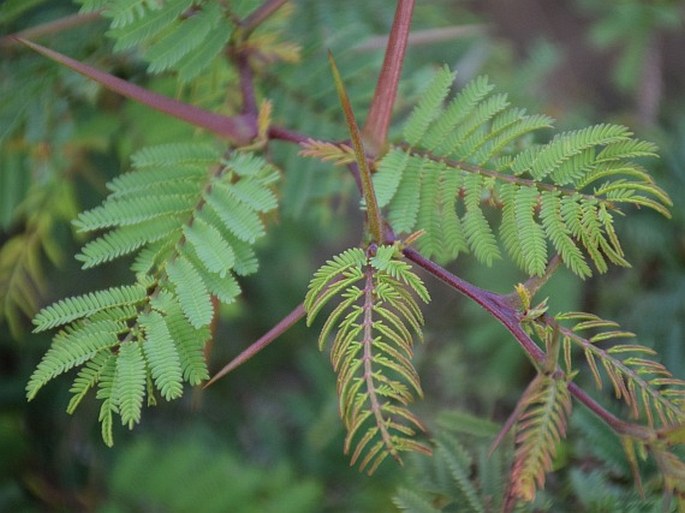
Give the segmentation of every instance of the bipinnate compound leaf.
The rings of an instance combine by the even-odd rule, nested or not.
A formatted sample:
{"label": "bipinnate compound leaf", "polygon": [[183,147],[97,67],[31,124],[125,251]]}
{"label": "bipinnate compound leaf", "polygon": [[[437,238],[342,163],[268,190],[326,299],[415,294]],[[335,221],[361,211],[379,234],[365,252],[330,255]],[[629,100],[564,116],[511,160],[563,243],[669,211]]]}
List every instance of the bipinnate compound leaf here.
{"label": "bipinnate compound leaf", "polygon": [[[632,132],[624,126],[605,123],[578,130],[560,133],[545,144],[531,144],[532,135],[553,125],[549,116],[527,114],[523,109],[510,106],[505,94],[492,94],[493,87],[484,76],[473,81],[447,101],[454,74],[444,67],[437,74],[404,126],[404,143],[390,149],[379,163],[374,182],[379,204],[387,207],[389,222],[397,234],[421,230],[425,232],[417,247],[425,256],[448,262],[463,252],[472,252],[479,261],[489,265],[501,257],[500,244],[523,271],[531,275],[542,276],[551,250],[557,251],[568,268],[582,278],[592,275],[591,263],[600,272],[607,272],[609,264],[629,266],[614,228],[614,217],[624,206],[647,207],[669,217],[670,199],[640,164],[639,159],[656,156],[654,144],[634,138]],[[486,206],[502,208],[498,229]]]}
{"label": "bipinnate compound leaf", "polygon": [[137,277],[135,283],[63,299],[42,309],[34,318],[35,332],[60,327],[50,347],[32,375],[27,386],[27,398],[32,399],[51,379],[80,366],[73,383],[67,412],[72,414],[90,390],[96,390],[96,398],[101,401],[99,417],[103,439],[107,445],[112,445],[114,416],[119,416],[123,425],[131,428],[141,421],[143,403],[154,405],[157,393],[167,401],[182,396],[184,381],[196,386],[209,377],[203,348],[210,337],[209,326],[214,316],[213,295],[219,302],[232,303],[241,291],[235,276],[255,272],[258,264],[252,245],[266,232],[262,215],[277,208],[276,196],[272,189],[279,176],[275,169],[259,156],[231,151],[223,155],[212,145],[200,143],[183,143],[144,148],[133,156],[134,170],[113,179],[107,186],[111,193],[101,205],[81,214],[75,224],[82,231],[97,232],[96,237],[87,243],[77,257],[88,268],[137,252],[131,267]]}

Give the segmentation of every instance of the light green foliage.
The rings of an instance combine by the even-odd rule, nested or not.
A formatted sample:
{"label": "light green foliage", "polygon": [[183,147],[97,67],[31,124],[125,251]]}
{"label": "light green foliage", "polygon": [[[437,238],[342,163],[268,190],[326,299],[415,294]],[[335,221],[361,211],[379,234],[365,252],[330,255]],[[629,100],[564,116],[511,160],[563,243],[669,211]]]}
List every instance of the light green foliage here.
{"label": "light green foliage", "polygon": [[422,423],[406,408],[416,395],[422,396],[419,378],[411,362],[414,336],[420,336],[423,317],[413,294],[417,295],[425,302],[429,301],[428,293],[419,277],[412,272],[409,264],[399,258],[396,246],[372,246],[365,252],[358,248],[349,249],[326,263],[314,274],[305,301],[308,325],[312,323],[321,308],[337,295],[342,299],[327,318],[319,337],[319,346],[323,349],[330,334],[335,333],[330,354],[333,367],[337,374],[340,414],[346,427],[345,452],[351,454],[351,464],[358,462],[360,469],[372,474],[389,454],[400,461],[400,451],[431,452],[427,446],[413,439],[415,432],[424,430]]}
{"label": "light green foliage", "polygon": [[142,404],[147,395],[149,405],[155,402],[155,389],[166,401],[182,396],[184,380],[195,386],[209,377],[202,349],[210,336],[209,326],[215,314],[210,293],[225,303],[232,302],[241,290],[232,272],[246,274],[256,270],[256,259],[250,245],[265,233],[261,215],[274,209],[278,204],[271,188],[279,174],[264,160],[253,155],[234,152],[223,159],[212,146],[190,143],[147,148],[133,156],[135,171],[117,177],[107,186],[112,192],[102,205],[80,214],[74,223],[80,231],[97,231],[101,235],[86,244],[77,258],[88,268],[139,251],[132,265],[137,279],[135,284],[110,288],[60,300],[40,311],[34,319],[36,332],[61,327],[52,345],[34,372],[27,386],[27,394],[30,399],[51,379],[75,367],[84,365],[75,378],[68,410],[72,413],[89,389],[98,387],[97,398],[102,400],[100,418],[105,443],[112,445],[113,414],[118,414],[123,424],[131,428],[140,421]]}
{"label": "light green foliage", "polygon": [[[600,273],[608,270],[608,262],[623,266],[628,265],[614,228],[613,217],[622,205],[645,206],[667,216],[671,201],[635,159],[655,155],[656,147],[650,143],[635,139],[627,128],[618,125],[602,124],[579,130],[559,134],[546,144],[530,144],[530,135],[553,124],[547,116],[527,114],[524,110],[510,106],[505,94],[492,94],[493,86],[484,78],[475,79],[443,107],[455,74],[445,67],[436,76],[405,125],[404,134],[408,144],[392,148],[380,162],[375,182],[380,204],[388,207],[388,218],[397,233],[421,229],[427,234],[418,241],[419,249],[428,257],[433,256],[442,261],[454,260],[460,252],[470,251],[482,262],[489,264],[501,257],[497,238],[521,269],[532,275],[544,274],[550,246],[561,255],[563,262],[575,273],[583,278],[591,275],[590,260]],[[497,235],[484,211],[483,206],[502,207],[502,216]]]}

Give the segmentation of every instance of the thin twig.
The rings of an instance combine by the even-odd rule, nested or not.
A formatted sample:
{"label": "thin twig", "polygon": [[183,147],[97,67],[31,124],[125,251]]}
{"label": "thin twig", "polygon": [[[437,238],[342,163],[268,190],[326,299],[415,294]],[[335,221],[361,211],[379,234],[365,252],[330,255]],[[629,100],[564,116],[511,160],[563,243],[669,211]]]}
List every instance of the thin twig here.
{"label": "thin twig", "polygon": [[534,297],[537,292],[542,288],[555,273],[561,263],[561,257],[559,254],[555,254],[548,263],[545,271],[542,276],[533,276],[526,281],[524,285],[529,292],[531,297]]}
{"label": "thin twig", "polygon": [[[538,364],[544,364],[546,354],[530,337],[520,325],[520,313],[513,308],[507,297],[478,287],[452,274],[440,266],[427,259],[411,248],[405,248],[403,252],[407,258],[422,267],[434,276],[452,288],[473,300],[499,321],[512,335],[530,358]],[[568,385],[569,391],[578,401],[589,409],[618,434],[630,436],[645,441],[650,441],[655,435],[652,429],[645,426],[621,420],[608,411],[587,394],[581,387],[571,381]]]}
{"label": "thin twig", "polygon": [[91,22],[100,19],[100,12],[92,12],[83,14],[75,14],[67,16],[31,27],[13,34],[4,36],[0,38],[0,47],[8,47],[17,46],[19,43],[16,38],[30,39],[37,39],[83,25]]}
{"label": "thin twig", "polygon": [[[407,43],[409,47],[434,44],[464,38],[476,36],[483,34],[488,26],[484,24],[473,24],[469,25],[464,25],[436,28],[423,30],[410,33],[408,39]],[[386,48],[389,40],[389,36],[375,36],[367,39],[358,45],[352,48],[353,51],[362,52],[377,50]]]}
{"label": "thin twig", "polygon": [[278,140],[299,144],[304,143],[312,139],[311,135],[302,134],[279,126],[271,125],[268,130],[267,135],[269,139]]}
{"label": "thin twig", "polygon": [[243,103],[242,110],[243,114],[251,114],[256,116],[258,112],[258,108],[255,95],[253,76],[253,72],[249,62],[248,56],[243,52],[239,52],[234,59],[239,76]]}
{"label": "thin twig", "polygon": [[261,6],[256,9],[241,22],[244,37],[246,37],[288,1],[289,0],[266,0]]}
{"label": "thin twig", "polygon": [[154,92],[70,58],[50,49],[24,39],[17,38],[18,41],[41,54],[99,83],[108,89],[157,110],[222,136],[239,145],[249,143],[257,134],[256,117],[251,115],[225,116],[201,109],[193,105],[181,102]]}
{"label": "thin twig", "polygon": [[367,146],[367,150],[374,155],[380,154],[386,144],[388,131],[405,55],[415,0],[398,0],[392,27],[388,40],[388,44],[372,102],[362,133]]}
{"label": "thin twig", "polygon": [[209,380],[204,386],[205,389],[227,374],[241,365],[261,351],[300,320],[305,314],[304,305],[300,304],[291,312],[260,338],[252,344],[226,365]]}

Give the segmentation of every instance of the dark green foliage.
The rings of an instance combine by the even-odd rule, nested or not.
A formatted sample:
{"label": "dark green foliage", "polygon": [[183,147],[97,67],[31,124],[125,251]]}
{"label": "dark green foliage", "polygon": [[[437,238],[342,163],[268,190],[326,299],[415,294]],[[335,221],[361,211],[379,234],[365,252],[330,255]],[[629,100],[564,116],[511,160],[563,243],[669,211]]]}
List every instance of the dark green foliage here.
{"label": "dark green foliage", "polygon": [[197,77],[218,60],[220,53],[228,41],[234,29],[229,12],[224,4],[209,1],[175,0],[162,3],[154,1],[126,0],[81,0],[83,12],[102,10],[104,16],[111,20],[111,29],[107,34],[116,41],[114,46],[115,52],[137,47],[142,48],[142,57],[149,62],[148,71],[152,73],[159,73],[169,70],[177,71],[180,82],[189,82]]}
{"label": "dark green foliage", "polygon": [[221,513],[229,510],[240,513],[313,513],[321,511],[322,491],[317,482],[310,478],[304,478],[286,465],[266,468],[252,464],[247,464],[233,451],[223,446],[223,441],[210,439],[200,431],[174,435],[173,443],[164,442],[145,437],[126,447],[118,454],[108,484],[109,491],[107,500],[96,511],[111,513],[153,508],[173,513],[182,513],[193,510],[209,513]]}
{"label": "dark green foliage", "polygon": [[502,456],[502,450],[488,456],[487,445],[496,434],[497,427],[488,421],[460,412],[443,412],[439,420],[441,428],[434,438],[435,449],[432,458],[416,457],[411,460],[410,467],[413,478],[418,486],[418,491],[400,489],[393,501],[401,511],[412,513],[434,513],[441,512],[480,513],[500,511],[505,484],[507,462]]}

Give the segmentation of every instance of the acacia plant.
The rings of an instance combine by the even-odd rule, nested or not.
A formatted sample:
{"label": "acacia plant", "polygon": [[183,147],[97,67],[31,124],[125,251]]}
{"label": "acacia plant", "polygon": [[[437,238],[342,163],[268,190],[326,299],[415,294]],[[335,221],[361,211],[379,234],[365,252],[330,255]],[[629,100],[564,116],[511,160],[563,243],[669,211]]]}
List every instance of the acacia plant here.
{"label": "acacia plant", "polygon": [[[637,476],[638,460],[651,457],[660,471],[664,489],[685,512],[685,465],[675,450],[685,439],[685,382],[672,376],[652,350],[633,341],[631,333],[589,312],[551,312],[537,294],[557,268],[565,266],[581,280],[614,266],[629,267],[613,222],[617,215],[638,215],[642,206],[669,217],[670,197],[654,181],[642,162],[657,155],[655,144],[636,138],[628,127],[605,123],[549,136],[555,121],[515,106],[484,76],[455,90],[456,69],[438,68],[395,139],[389,137],[415,1],[399,0],[369,112],[356,112],[333,56],[307,65],[326,70],[336,88],[349,140],[330,140],[271,122],[278,115],[269,99],[278,92],[279,82],[269,80],[269,69],[278,59],[293,67],[298,48],[278,36],[285,0],[238,2],[215,0],[80,0],[81,14],[60,24],[34,28],[2,40],[17,52],[35,51],[112,91],[199,128],[195,139],[142,148],[131,155],[132,168],[107,183],[108,195],[101,204],[78,214],[72,222],[77,232],[91,234],[76,257],[86,269],[132,255],[130,282],[58,300],[33,316],[34,331],[56,330],[53,341],[26,386],[29,401],[51,380],[76,368],[67,411],[71,414],[89,392],[97,396],[103,441],[112,446],[114,422],[133,428],[141,419],[144,405],[181,397],[185,383],[195,386],[214,382],[265,347],[300,319],[317,326],[319,347],[328,351],[337,379],[340,417],[346,429],[344,450],[358,467],[370,474],[389,456],[401,462],[405,452],[431,453],[434,446],[410,404],[423,394],[412,359],[414,344],[422,339],[423,308],[430,308],[430,295],[417,271],[475,302],[506,329],[537,371],[497,439],[513,431],[514,449],[503,506],[509,511],[520,501],[531,501],[544,484],[575,403],[605,422],[621,440]],[[241,292],[241,277],[259,271],[255,243],[273,229],[284,175],[311,158],[347,168],[356,183],[365,222],[360,244],[331,257],[314,275],[303,303],[210,380],[206,358],[219,303],[230,304]],[[162,95],[33,42],[32,37],[86,23],[100,15],[108,20],[115,51],[136,49],[151,74],[171,75],[181,89],[195,86],[214,74],[229,75],[227,99],[217,111]],[[446,266],[469,252],[484,266],[508,257],[531,278],[502,294],[483,289],[450,272]],[[608,386],[625,405],[625,418],[617,417],[575,382],[583,373],[590,373],[598,390]],[[38,298],[28,285],[5,299],[6,316],[16,319],[18,309],[30,313]],[[269,156],[275,142],[299,146],[301,159],[279,169]],[[32,250],[16,241],[15,255]],[[30,281],[34,269],[27,263],[24,278]],[[42,230],[39,212],[33,229]]]}

